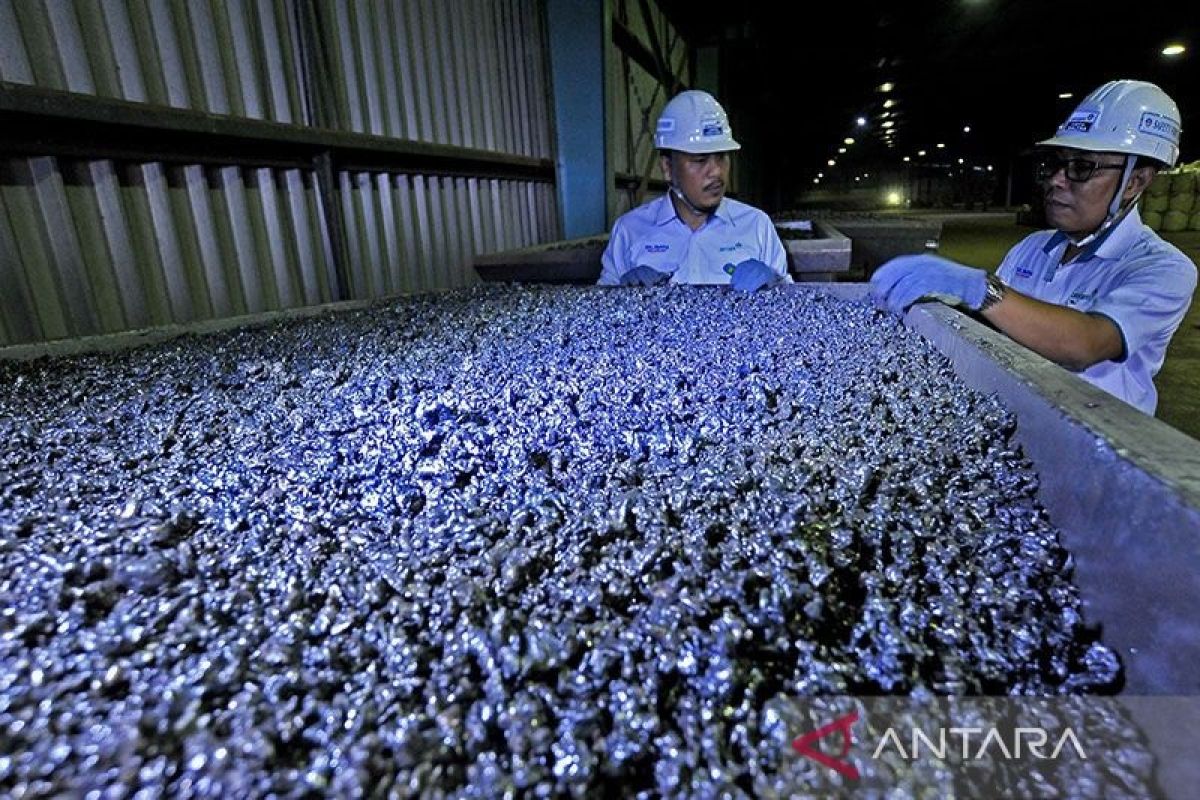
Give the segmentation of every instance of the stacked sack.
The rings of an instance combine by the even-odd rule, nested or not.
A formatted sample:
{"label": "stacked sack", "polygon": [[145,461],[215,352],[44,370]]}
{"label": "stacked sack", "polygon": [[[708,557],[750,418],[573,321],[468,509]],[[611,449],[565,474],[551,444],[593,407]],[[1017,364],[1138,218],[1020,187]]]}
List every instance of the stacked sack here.
{"label": "stacked sack", "polygon": [[1144,222],[1154,230],[1163,232],[1200,231],[1200,160],[1157,175],[1142,200],[1142,217]]}

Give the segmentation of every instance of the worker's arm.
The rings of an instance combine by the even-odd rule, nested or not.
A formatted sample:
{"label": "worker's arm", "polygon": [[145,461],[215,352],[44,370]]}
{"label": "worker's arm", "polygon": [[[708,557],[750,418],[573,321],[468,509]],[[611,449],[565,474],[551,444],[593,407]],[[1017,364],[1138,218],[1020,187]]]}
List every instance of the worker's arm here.
{"label": "worker's arm", "polygon": [[1006,287],[1003,299],[982,312],[982,316],[1013,340],[1070,370],[1082,371],[1101,361],[1120,360],[1124,357],[1124,343],[1120,329],[1112,320],[1099,314],[1089,314],[1033,298]]}
{"label": "worker's arm", "polygon": [[[1003,299],[982,312],[984,317],[1004,333],[1022,345],[1071,370],[1081,371],[1101,361],[1122,359],[1126,353],[1121,327],[1113,320],[1099,314],[1090,314],[1038,300],[1006,287]],[[875,273],[871,280],[874,296],[896,314],[902,313],[917,300],[929,296],[960,303],[973,310],[979,310],[984,303],[988,288],[986,271],[931,255],[911,255],[892,259]]]}

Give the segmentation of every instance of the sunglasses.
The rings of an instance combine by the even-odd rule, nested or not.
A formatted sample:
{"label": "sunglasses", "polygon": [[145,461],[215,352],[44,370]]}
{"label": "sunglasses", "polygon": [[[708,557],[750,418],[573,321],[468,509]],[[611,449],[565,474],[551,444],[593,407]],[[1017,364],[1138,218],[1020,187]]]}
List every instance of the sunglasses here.
{"label": "sunglasses", "polygon": [[1090,180],[1098,170],[1121,170],[1125,166],[1120,164],[1103,164],[1084,158],[1069,158],[1065,159],[1052,155],[1045,155],[1040,157],[1035,166],[1036,176],[1039,181],[1046,181],[1053,177],[1060,169],[1064,170],[1066,178],[1072,182],[1081,183]]}

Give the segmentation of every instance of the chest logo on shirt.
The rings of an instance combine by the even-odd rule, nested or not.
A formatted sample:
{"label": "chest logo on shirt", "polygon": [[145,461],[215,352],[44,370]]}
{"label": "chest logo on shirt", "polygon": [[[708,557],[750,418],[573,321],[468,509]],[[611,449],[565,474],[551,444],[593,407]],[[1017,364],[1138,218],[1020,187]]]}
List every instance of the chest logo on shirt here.
{"label": "chest logo on shirt", "polygon": [[732,244],[719,247],[719,252],[726,253],[735,251],[744,248],[743,244],[739,241]]}
{"label": "chest logo on shirt", "polygon": [[1026,266],[1021,266],[1016,268],[1015,272],[1018,277],[1027,278],[1032,276],[1033,272],[1032,267]]}
{"label": "chest logo on shirt", "polygon": [[649,253],[661,253],[666,252],[670,249],[668,244],[646,244],[644,247],[645,251]]}
{"label": "chest logo on shirt", "polygon": [[1096,292],[1078,291],[1073,291],[1069,297],[1067,302],[1068,306],[1090,305],[1096,296]]}

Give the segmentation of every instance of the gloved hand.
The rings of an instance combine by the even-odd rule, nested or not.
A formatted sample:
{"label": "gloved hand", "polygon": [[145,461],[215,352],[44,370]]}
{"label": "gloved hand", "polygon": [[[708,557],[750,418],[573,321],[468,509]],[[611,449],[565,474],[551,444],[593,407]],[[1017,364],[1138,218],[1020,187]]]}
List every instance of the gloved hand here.
{"label": "gloved hand", "polygon": [[644,265],[639,265],[625,272],[621,277],[620,282],[621,286],[654,286],[664,283],[670,278],[669,274]]}
{"label": "gloved hand", "polygon": [[771,284],[778,278],[778,274],[762,261],[757,259],[748,259],[737,264],[732,273],[730,284],[734,290],[752,292]]}
{"label": "gloved hand", "polygon": [[899,256],[890,260],[874,273],[870,281],[874,298],[879,305],[885,305],[892,313],[901,314],[920,298],[932,295],[945,302],[965,304],[971,310],[978,310],[985,299],[987,287],[987,274],[984,270],[966,266],[935,255],[920,254]]}

